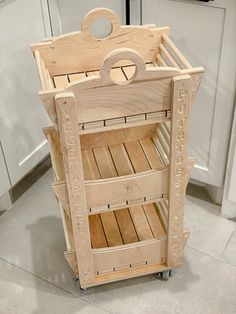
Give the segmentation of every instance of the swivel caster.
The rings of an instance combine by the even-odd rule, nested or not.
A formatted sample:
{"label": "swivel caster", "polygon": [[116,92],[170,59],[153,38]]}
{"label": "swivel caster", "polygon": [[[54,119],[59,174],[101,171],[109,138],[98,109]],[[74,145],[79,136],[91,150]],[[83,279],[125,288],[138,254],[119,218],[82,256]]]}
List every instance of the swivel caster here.
{"label": "swivel caster", "polygon": [[161,274],[161,276],[162,280],[167,281],[171,275],[171,270],[165,270],[167,271],[163,271]]}
{"label": "swivel caster", "polygon": [[80,285],[80,283],[79,278],[76,277],[74,278],[73,279],[75,283],[76,288],[78,289],[78,288],[82,291],[86,291],[86,288],[82,288]]}

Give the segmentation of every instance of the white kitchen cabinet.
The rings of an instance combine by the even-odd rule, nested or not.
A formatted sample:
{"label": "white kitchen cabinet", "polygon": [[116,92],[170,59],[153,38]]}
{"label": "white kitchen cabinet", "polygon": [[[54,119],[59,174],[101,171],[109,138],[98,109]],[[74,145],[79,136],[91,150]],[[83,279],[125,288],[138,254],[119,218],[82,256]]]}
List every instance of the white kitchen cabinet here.
{"label": "white kitchen cabinet", "polygon": [[228,161],[226,172],[225,184],[224,191],[222,206],[222,212],[221,210],[222,215],[223,215],[230,218],[236,218],[236,108],[235,106],[234,120],[232,128],[231,139]]}
{"label": "white kitchen cabinet", "polygon": [[30,44],[41,40],[50,34],[50,30],[47,26],[47,16],[45,3],[38,0],[18,0],[14,1],[6,0],[0,2],[0,71],[1,75],[0,92],[0,138],[8,170],[11,187],[15,184],[41,160],[47,155],[48,149],[46,140],[41,130],[42,127],[50,124],[46,114],[43,109],[38,97],[39,81],[35,64],[32,53],[30,49]]}
{"label": "white kitchen cabinet", "polygon": [[142,20],[144,24],[149,23],[154,23],[160,26],[167,25],[171,27],[171,38],[191,63],[195,66],[203,66],[206,71],[205,76],[195,103],[193,107],[190,125],[190,154],[196,159],[196,164],[191,174],[191,178],[202,182],[216,186],[222,186],[224,178],[234,103],[235,89],[235,77],[236,59],[235,55],[236,47],[235,35],[236,25],[236,0],[218,0],[207,2],[207,3],[195,0],[147,0],[142,2]]}
{"label": "white kitchen cabinet", "polygon": [[[8,175],[6,166],[2,149],[1,144],[0,142],[0,199],[10,188],[10,183]],[[1,210],[1,205],[0,208]]]}
{"label": "white kitchen cabinet", "polygon": [[[49,4],[53,35],[56,36],[66,33],[80,30],[83,17],[91,10],[98,7],[105,7],[113,10],[119,16],[120,20],[124,25],[125,21],[125,1],[121,0],[95,0],[91,1],[75,0],[70,0],[66,1],[60,0],[49,0]],[[96,30],[97,33],[102,36],[106,31],[107,24],[102,22],[96,25],[97,29]]]}

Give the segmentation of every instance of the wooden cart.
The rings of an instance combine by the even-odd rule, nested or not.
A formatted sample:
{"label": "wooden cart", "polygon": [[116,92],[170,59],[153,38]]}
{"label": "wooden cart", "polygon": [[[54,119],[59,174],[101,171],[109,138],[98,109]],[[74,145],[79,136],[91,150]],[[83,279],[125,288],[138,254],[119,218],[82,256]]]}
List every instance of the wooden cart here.
{"label": "wooden cart", "polygon": [[[182,252],[190,231],[183,226],[185,191],[193,161],[188,157],[187,150],[189,113],[204,71],[201,67],[193,68],[168,37],[170,31],[168,27],[159,28],[154,25],[140,26],[121,26],[115,14],[107,9],[99,8],[89,12],[82,24],[82,31],[65,35],[32,45],[38,68],[42,89],[39,94],[53,126],[43,129],[50,144],[55,181],[53,188],[59,203],[67,247],[65,256],[83,289],[87,287],[151,273],[163,273],[164,278],[168,278],[170,270],[181,265]],[[112,24],[112,32],[104,39],[93,38],[90,33],[91,24],[99,17],[108,18]]]}

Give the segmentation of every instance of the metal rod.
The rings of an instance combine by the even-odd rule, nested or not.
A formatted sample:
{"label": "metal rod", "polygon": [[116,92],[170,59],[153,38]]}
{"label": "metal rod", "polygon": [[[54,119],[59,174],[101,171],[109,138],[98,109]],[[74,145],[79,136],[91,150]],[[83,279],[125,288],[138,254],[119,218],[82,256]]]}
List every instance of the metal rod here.
{"label": "metal rod", "polygon": [[130,25],[130,0],[126,0],[125,2],[126,6],[126,25]]}

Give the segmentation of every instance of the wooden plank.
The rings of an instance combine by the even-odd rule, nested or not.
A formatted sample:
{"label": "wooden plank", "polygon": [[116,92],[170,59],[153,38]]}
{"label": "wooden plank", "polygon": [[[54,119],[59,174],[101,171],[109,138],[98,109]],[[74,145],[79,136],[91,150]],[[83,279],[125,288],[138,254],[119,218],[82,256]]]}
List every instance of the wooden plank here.
{"label": "wooden plank", "polygon": [[109,149],[116,168],[118,175],[121,176],[129,175],[133,173],[133,169],[128,156],[125,149],[123,144],[118,144],[110,146],[109,145]]}
{"label": "wooden plank", "polygon": [[[123,210],[118,210],[116,211],[116,215],[122,235],[122,237],[124,241],[124,243],[128,243],[137,242],[138,238],[128,209],[121,209]],[[132,167],[129,160],[124,147],[122,144],[117,144],[119,145],[114,145],[109,147],[117,172],[119,176],[123,176],[132,173]]]}
{"label": "wooden plank", "polygon": [[100,74],[99,70],[96,70],[92,71],[87,71],[86,74],[88,77],[96,75],[99,75]]}
{"label": "wooden plank", "polygon": [[[101,221],[100,214],[95,214],[97,215],[93,215],[89,216],[89,221],[91,240],[92,248],[96,248],[107,247],[108,245],[106,239]],[[91,180],[100,178],[100,176],[96,163],[93,153],[91,149],[87,149],[89,150],[82,150],[82,157],[84,173],[85,180]]]}
{"label": "wooden plank", "polygon": [[80,80],[86,77],[85,73],[83,72],[81,73],[76,73],[68,74],[69,82],[75,82]]}
{"label": "wooden plank", "polygon": [[126,142],[136,141],[140,139],[143,140],[141,139],[151,138],[155,133],[156,127],[156,123],[152,123],[154,124],[150,124],[142,126],[130,128],[114,130],[103,132],[96,133],[96,136],[93,134],[80,135],[82,149],[86,149],[99,147],[106,146],[110,146],[123,143]]}
{"label": "wooden plank", "polygon": [[[133,206],[129,208],[130,213],[140,241],[152,238],[153,236],[148,223],[144,212],[142,206]],[[123,150],[119,152],[116,147],[111,148],[112,147],[110,147],[113,158],[114,161],[117,165],[117,169],[119,169],[118,173],[121,175],[127,175],[134,172],[134,170],[126,153],[125,152],[123,144],[122,146]]]}
{"label": "wooden plank", "polygon": [[176,62],[175,60],[168,51],[163,44],[160,44],[159,48],[162,53],[169,61],[171,65],[172,66],[178,68],[179,68],[179,66]]}
{"label": "wooden plank", "polygon": [[126,66],[122,67],[122,69],[125,75],[127,80],[130,80],[133,76],[134,75],[136,70],[136,66],[134,65],[130,65],[132,66]]}
{"label": "wooden plank", "polygon": [[[150,165],[147,160],[141,147],[139,142],[134,142],[130,143],[127,143],[126,146],[127,151],[129,155],[129,157],[134,168],[135,172],[144,171],[151,169]],[[164,231],[159,219],[155,206],[152,204],[148,204],[142,206],[148,222],[150,226],[150,229],[154,237],[159,237],[159,236],[164,234]],[[158,192],[158,186],[160,186],[160,181],[161,183],[162,188],[163,186],[164,180],[159,180],[155,182],[151,182],[151,179],[147,184],[150,190],[154,187]],[[166,179],[167,177],[167,172],[166,174]],[[164,190],[162,190],[164,194]],[[166,192],[167,194],[167,189]]]}
{"label": "wooden plank", "polygon": [[120,82],[118,83],[125,82],[127,80],[126,77],[123,72],[121,68],[120,67],[118,68],[112,68],[110,72],[110,76],[113,81],[116,82]]}
{"label": "wooden plank", "polygon": [[106,247],[108,246],[106,238],[104,232],[100,216],[101,215],[97,214],[95,215],[90,215],[89,218],[90,230],[91,238],[92,248],[101,248]]}
{"label": "wooden plank", "polygon": [[161,169],[165,167],[158,154],[157,150],[153,141],[150,137],[149,139],[141,140],[140,143],[147,159],[152,169]]}
{"label": "wooden plank", "polygon": [[179,63],[185,66],[184,67],[188,68],[192,68],[192,66],[179,50],[170,39],[166,34],[163,34],[162,39],[163,37],[164,45],[164,46],[170,50],[171,50],[175,57],[176,61],[177,61],[181,62]]}
{"label": "wooden plank", "polygon": [[85,180],[92,180],[100,178],[100,176],[95,159],[93,153],[91,149],[86,149],[88,150],[82,150],[82,157],[84,173]]}
{"label": "wooden plank", "polygon": [[[122,238],[120,232],[114,212],[110,211],[112,212],[107,212],[100,215],[107,241],[109,246],[114,246],[123,244]],[[93,150],[94,154],[98,167],[101,178],[109,178],[117,175],[116,171],[113,164],[111,157],[109,153],[108,148],[104,147],[99,147],[101,148],[94,148]],[[91,196],[88,196],[88,200],[93,201],[96,196],[94,193],[91,193]],[[103,189],[103,193],[107,193],[107,191]]]}
{"label": "wooden plank", "polygon": [[154,238],[153,237],[153,234],[151,230],[145,214],[143,210],[142,206],[138,205],[137,206],[133,206],[129,208],[129,211],[139,239],[141,241]]}
{"label": "wooden plank", "polygon": [[143,206],[145,206],[145,212],[146,216],[151,228],[154,238],[158,238],[163,236],[166,235],[166,232],[165,232],[162,224],[159,218],[159,216],[156,209],[154,204],[148,204]]}
{"label": "wooden plank", "polygon": [[148,241],[135,243],[136,244],[129,244],[125,246],[119,248],[119,250],[112,248],[108,248],[100,250],[93,250],[94,263],[96,271],[100,274],[122,270],[129,269],[133,267],[155,263],[161,263],[165,260],[166,254],[166,238],[158,239],[152,239]]}
{"label": "wooden plank", "polygon": [[185,198],[186,178],[188,174],[187,168],[188,158],[187,153],[188,131],[189,116],[191,97],[191,78],[188,74],[183,76],[173,78],[172,109],[171,138],[170,165],[170,169],[169,206],[168,233],[167,264],[169,268],[181,265],[183,248],[183,222]]}
{"label": "wooden plank", "polygon": [[65,88],[69,83],[68,78],[68,77],[65,73],[65,75],[54,76],[53,78],[54,84],[56,88],[61,89]]}
{"label": "wooden plank", "polygon": [[138,201],[142,202],[146,199],[158,198],[163,194],[168,194],[168,168],[165,168],[161,170],[151,170],[135,174],[99,180],[85,181],[85,185],[87,198],[87,202],[88,208],[92,208],[108,206],[108,205],[112,207],[117,204],[123,204],[122,206],[128,202],[133,203]]}
{"label": "wooden plank", "polygon": [[151,168],[145,155],[139,142],[137,141],[133,142],[125,143],[125,146],[130,159],[134,170],[136,172],[140,172],[145,171],[151,169]]}
{"label": "wooden plank", "polygon": [[85,188],[84,183],[83,167],[82,162],[80,142],[78,131],[77,108],[73,94],[64,93],[62,94],[58,94],[55,99],[59,130],[64,163],[65,165],[65,171],[68,194],[72,220],[74,239],[80,277],[80,284],[83,286],[94,280],[94,267],[92,257],[90,235]]}

